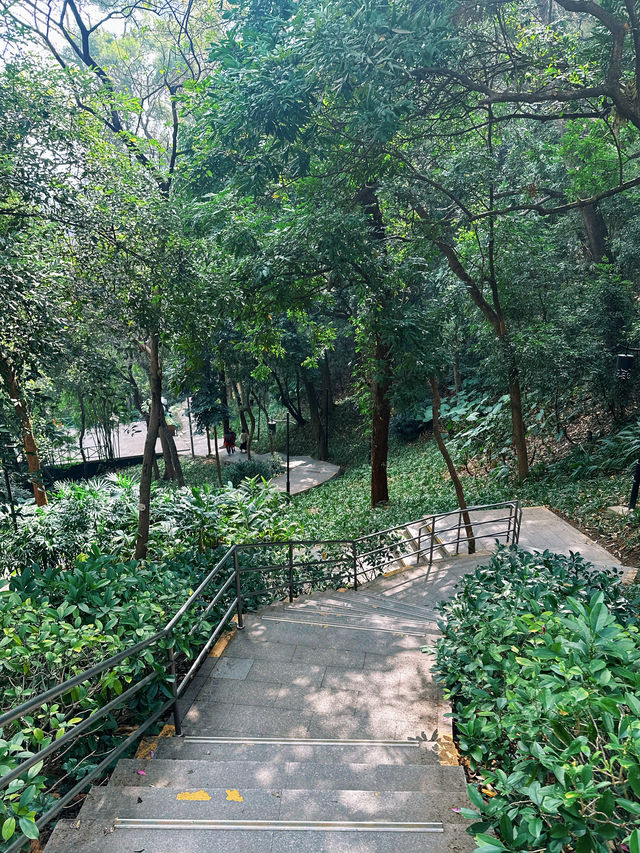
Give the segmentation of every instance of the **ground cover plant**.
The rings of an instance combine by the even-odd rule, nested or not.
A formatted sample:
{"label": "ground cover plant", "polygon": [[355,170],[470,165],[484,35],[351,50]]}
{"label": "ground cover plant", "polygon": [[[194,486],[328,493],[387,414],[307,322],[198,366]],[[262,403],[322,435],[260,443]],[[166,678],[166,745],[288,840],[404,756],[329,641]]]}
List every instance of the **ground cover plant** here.
{"label": "ground cover plant", "polygon": [[[0,714],[150,636],[163,627],[233,543],[264,540],[282,542],[296,535],[297,527],[282,511],[287,498],[256,478],[215,490],[209,483],[180,489],[158,485],[150,533],[149,559],[143,562],[133,559],[136,525],[136,477],[123,474],[79,484],[65,484],[54,494],[48,506],[22,513],[17,533],[8,525],[3,541],[3,564],[9,581],[0,594]],[[163,650],[172,645],[182,661],[192,661],[234,596],[230,590],[200,621],[204,604],[195,607],[188,620],[179,624],[171,640],[161,641],[159,654],[147,651],[124,661],[4,729],[0,738],[0,766],[3,774],[113,700],[141,678],[156,672],[148,687],[116,708],[46,766],[36,765],[26,777],[12,781],[0,800],[0,834],[6,843],[19,831],[31,838],[38,836],[34,821],[64,789],[95,767],[136,725],[148,718],[171,693]],[[247,593],[263,584],[258,574],[249,578]],[[246,602],[249,607],[267,600],[263,597]]]}
{"label": "ground cover plant", "polygon": [[440,626],[444,636],[437,642],[436,672],[452,703],[456,737],[472,778],[468,793],[475,809],[462,809],[483,853],[501,850],[597,853],[638,849],[640,841],[640,699],[640,587],[624,588],[615,575],[594,570],[577,555],[531,554],[514,547],[500,549],[489,562],[461,580],[453,599],[440,605]]}

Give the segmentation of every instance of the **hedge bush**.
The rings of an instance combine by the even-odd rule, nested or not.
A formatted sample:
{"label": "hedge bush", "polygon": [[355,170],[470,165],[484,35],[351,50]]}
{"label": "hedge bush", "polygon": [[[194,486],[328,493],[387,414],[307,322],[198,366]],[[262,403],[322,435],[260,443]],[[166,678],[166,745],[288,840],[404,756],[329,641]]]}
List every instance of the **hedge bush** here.
{"label": "hedge bush", "polygon": [[[179,489],[155,489],[148,561],[141,562],[129,559],[135,543],[137,487],[133,478],[121,474],[103,481],[67,485],[54,495],[50,505],[21,516],[18,534],[7,528],[1,538],[5,571],[11,571],[7,588],[0,592],[0,713],[148,637],[164,626],[218,561],[230,544],[257,540],[282,541],[295,537],[300,528],[285,514],[286,498],[256,479],[215,491],[208,486]],[[0,777],[154,670],[159,677],[43,766],[38,764],[0,793],[0,851],[21,831],[29,838],[38,836],[34,821],[52,803],[52,787],[63,788],[83,777],[125,738],[130,728],[148,718],[170,695],[165,649],[171,642],[187,661],[193,660],[236,593],[230,589],[191,635],[190,630],[204,605],[195,605],[188,617],[154,650],[145,650],[0,731]],[[264,587],[259,572],[248,576],[247,586]]]}
{"label": "hedge bush", "polygon": [[452,702],[459,746],[475,779],[468,792],[475,809],[463,809],[463,815],[474,821],[470,828],[482,853],[498,851],[568,851],[606,853],[613,851],[640,851],[640,678],[639,587],[623,588],[617,576],[596,570],[577,555],[530,554],[514,547],[500,549],[489,563],[462,579],[455,599],[440,605],[442,637],[437,644],[436,670]]}

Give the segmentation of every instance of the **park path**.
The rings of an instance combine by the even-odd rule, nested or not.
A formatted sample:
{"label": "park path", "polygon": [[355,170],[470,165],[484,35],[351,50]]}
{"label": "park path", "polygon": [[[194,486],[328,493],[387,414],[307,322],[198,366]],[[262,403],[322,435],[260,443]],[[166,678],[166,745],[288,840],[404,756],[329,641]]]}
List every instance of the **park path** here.
{"label": "park path", "polygon": [[[290,494],[301,494],[332,479],[340,473],[340,467],[331,463],[319,461],[308,456],[291,456],[290,461]],[[146,427],[145,422],[137,422],[130,425],[120,427],[119,436],[119,452],[122,457],[143,455]],[[185,425],[175,436],[176,448],[183,457],[191,454],[191,444],[186,415],[182,419]],[[208,456],[208,445],[205,433],[193,433],[194,455],[199,458],[205,458],[209,461],[214,461],[214,456]],[[247,455],[237,450],[234,454],[228,455],[224,447],[222,439],[218,439],[218,448],[221,461],[224,465],[247,461]],[[271,479],[271,485],[279,491],[286,492],[286,473]],[[252,453],[252,459],[267,462],[271,459],[271,455]],[[159,438],[155,450],[162,452]]]}
{"label": "park path", "polygon": [[[458,809],[467,805],[464,770],[459,765],[446,712],[450,710],[432,676],[433,656],[420,650],[438,640],[434,605],[454,594],[457,580],[490,557],[489,553],[466,556],[445,556],[430,567],[420,564],[386,574],[355,590],[325,591],[299,597],[292,604],[281,602],[247,615],[245,629],[219,641],[183,701],[183,736],[163,736],[140,751],[137,758],[120,761],[108,785],[91,789],[77,820],[59,822],[45,853],[169,853],[223,853],[239,845],[253,853],[462,853],[475,849]],[[523,511],[521,544],[534,550],[579,551],[602,566],[615,566],[615,558],[546,508],[536,507]]]}

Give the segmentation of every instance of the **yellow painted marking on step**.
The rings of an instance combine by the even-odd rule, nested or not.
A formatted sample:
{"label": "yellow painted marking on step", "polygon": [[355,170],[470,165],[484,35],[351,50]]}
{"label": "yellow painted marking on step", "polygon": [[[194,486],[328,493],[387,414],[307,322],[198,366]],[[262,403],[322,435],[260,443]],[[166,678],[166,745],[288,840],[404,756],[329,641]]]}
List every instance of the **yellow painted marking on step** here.
{"label": "yellow painted marking on step", "polygon": [[175,726],[166,724],[156,738],[144,738],[138,747],[135,757],[142,760],[150,758],[152,753],[157,749],[160,738],[173,737],[175,734]]}
{"label": "yellow painted marking on step", "polygon": [[209,654],[209,657],[216,658],[221,657],[229,643],[235,634],[235,629],[224,633],[218,640]]}
{"label": "yellow painted marking on step", "polygon": [[227,796],[226,800],[234,802],[243,802],[244,799],[237,789],[226,790]]}
{"label": "yellow painted marking on step", "polygon": [[407,567],[402,567],[385,573],[383,573],[383,577],[388,578],[405,571]]}
{"label": "yellow painted marking on step", "polygon": [[212,799],[210,795],[204,790],[200,790],[195,792],[183,792],[178,794],[176,798],[179,801],[208,801]]}
{"label": "yellow painted marking on step", "polygon": [[438,737],[438,760],[440,765],[449,766],[459,766],[459,760],[458,752],[454,743],[452,736],[448,734],[443,734]]}

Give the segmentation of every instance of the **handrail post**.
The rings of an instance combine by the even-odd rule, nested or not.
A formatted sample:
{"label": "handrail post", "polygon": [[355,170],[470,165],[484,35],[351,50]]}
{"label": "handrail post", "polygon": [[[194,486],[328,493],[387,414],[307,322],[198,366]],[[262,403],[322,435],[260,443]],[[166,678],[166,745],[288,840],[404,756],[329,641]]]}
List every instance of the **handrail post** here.
{"label": "handrail post", "polygon": [[[180,736],[182,733],[178,703],[177,678],[174,651],[172,644],[168,649],[169,666],[170,670],[172,691],[174,699],[172,709],[175,731],[175,736]],[[173,642],[173,632],[170,632],[169,637],[170,644]]]}
{"label": "handrail post", "polygon": [[461,530],[462,516],[462,509],[458,514],[457,538],[456,541],[456,556],[459,555],[460,541]]}
{"label": "handrail post", "polygon": [[242,630],[244,627],[243,621],[242,592],[237,547],[234,547],[233,556],[235,579],[237,606],[237,626],[238,630]]}
{"label": "handrail post", "polygon": [[352,550],[352,557],[353,577],[353,581],[354,591],[358,591],[358,579],[357,556],[357,545],[355,541],[351,542]]}
{"label": "handrail post", "polygon": [[511,532],[512,520],[514,516],[514,505],[510,503],[509,510],[508,528],[507,530],[506,545],[511,541]]}
{"label": "handrail post", "polygon": [[288,548],[288,572],[289,594],[289,602],[293,604],[294,598],[294,586],[293,563],[293,544],[289,541]]}
{"label": "handrail post", "polygon": [[435,516],[431,516],[430,535],[430,543],[429,562],[428,566],[431,568],[433,560],[434,543],[436,534],[435,531]]}
{"label": "handrail post", "polygon": [[422,537],[423,525],[421,524],[418,529],[417,555],[416,562],[416,566],[419,565],[421,556],[421,549]]}

